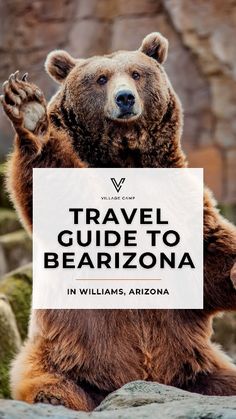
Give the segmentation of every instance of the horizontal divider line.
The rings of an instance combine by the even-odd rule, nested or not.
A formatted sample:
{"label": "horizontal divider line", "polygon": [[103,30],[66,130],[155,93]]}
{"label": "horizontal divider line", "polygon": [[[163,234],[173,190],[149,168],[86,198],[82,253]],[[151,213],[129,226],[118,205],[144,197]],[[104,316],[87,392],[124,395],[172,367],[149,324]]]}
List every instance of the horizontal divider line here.
{"label": "horizontal divider line", "polygon": [[105,278],[100,279],[98,278],[96,279],[92,278],[94,279],[77,278],[76,279],[76,280],[85,281],[102,281],[106,280],[113,281],[141,281],[139,280],[144,281],[150,281],[163,280],[160,278],[142,279],[140,278],[118,279],[117,278],[112,280],[113,279]]}

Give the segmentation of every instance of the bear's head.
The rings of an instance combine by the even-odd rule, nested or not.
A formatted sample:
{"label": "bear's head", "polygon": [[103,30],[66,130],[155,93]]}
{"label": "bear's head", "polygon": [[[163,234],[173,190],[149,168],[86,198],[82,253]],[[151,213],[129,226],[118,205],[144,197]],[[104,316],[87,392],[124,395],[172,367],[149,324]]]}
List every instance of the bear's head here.
{"label": "bear's head", "polygon": [[104,56],[97,56],[86,59],[74,59],[67,52],[58,50],[52,52],[48,55],[45,66],[47,71],[53,79],[60,83],[60,89],[51,101],[50,106],[51,120],[57,128],[67,130],[81,159],[86,161],[92,166],[115,166],[134,165],[138,166],[147,165],[156,167],[162,165],[153,161],[153,153],[165,143],[170,140],[174,143],[176,138],[180,137],[182,125],[182,111],[177,97],[163,68],[163,64],[167,57],[168,41],[159,33],[152,33],[145,37],[139,49],[135,51],[120,51]]}

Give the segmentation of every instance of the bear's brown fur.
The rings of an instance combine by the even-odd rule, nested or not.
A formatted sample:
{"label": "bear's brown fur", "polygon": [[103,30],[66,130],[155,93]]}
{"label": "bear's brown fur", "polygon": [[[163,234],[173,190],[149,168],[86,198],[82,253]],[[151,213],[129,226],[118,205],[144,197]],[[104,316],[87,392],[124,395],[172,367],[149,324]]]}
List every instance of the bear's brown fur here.
{"label": "bear's brown fur", "polygon": [[[12,394],[14,398],[32,403],[39,401],[60,404],[79,410],[91,410],[109,393],[132,380],[150,380],[209,395],[236,395],[236,368],[230,361],[210,340],[212,332],[212,317],[218,311],[236,309],[235,273],[236,241],[236,228],[220,216],[207,189],[204,198],[204,310],[40,310],[33,312],[28,340],[14,362],[11,374]],[[4,94],[1,99],[5,111],[13,123],[17,134],[15,140],[14,151],[9,163],[8,185],[14,203],[26,227],[32,229],[32,167],[186,167],[187,163],[180,145],[182,129],[182,108],[162,65],[167,55],[168,41],[158,33],[152,33],[145,38],[139,50],[131,52],[121,51],[106,56],[75,60],[63,51],[56,51],[48,55],[46,69],[62,85],[47,107],[43,95],[35,85],[28,83],[25,76],[19,80],[17,71],[4,85]],[[121,88],[130,91],[132,105],[125,103],[127,112],[122,111],[115,100]]]}

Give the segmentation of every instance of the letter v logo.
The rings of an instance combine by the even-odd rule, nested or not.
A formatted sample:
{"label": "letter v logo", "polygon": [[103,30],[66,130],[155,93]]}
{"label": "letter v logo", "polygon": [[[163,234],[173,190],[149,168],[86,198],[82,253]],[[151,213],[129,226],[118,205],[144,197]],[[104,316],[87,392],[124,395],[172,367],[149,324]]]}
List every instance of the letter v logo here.
{"label": "letter v logo", "polygon": [[112,182],[114,187],[115,187],[116,191],[119,192],[125,180],[125,178],[121,178],[118,183],[115,178],[110,178]]}

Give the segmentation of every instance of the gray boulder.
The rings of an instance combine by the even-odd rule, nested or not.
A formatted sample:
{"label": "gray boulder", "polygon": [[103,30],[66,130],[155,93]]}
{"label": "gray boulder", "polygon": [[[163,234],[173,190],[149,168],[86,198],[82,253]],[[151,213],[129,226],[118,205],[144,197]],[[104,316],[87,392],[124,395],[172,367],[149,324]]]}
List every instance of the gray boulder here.
{"label": "gray boulder", "polygon": [[[19,351],[21,343],[21,339],[13,312],[6,296],[1,294],[0,295],[0,330],[1,334],[0,343],[0,397],[9,397],[10,393],[9,388],[9,366],[12,359],[15,354]],[[0,417],[2,417],[1,414],[0,412]]]}
{"label": "gray boulder", "polygon": [[[30,312],[31,301],[32,285],[32,270],[31,263],[23,267],[16,270],[10,272],[6,275],[0,279],[0,293],[6,297],[10,304],[15,317],[18,329],[22,340],[26,339],[28,327],[28,323]],[[4,333],[2,333],[1,338],[2,340],[5,339]]]}
{"label": "gray boulder", "polygon": [[1,261],[0,270],[0,276],[1,276],[8,272],[18,268],[28,263],[32,260],[32,244],[31,239],[27,233],[22,229],[10,232],[6,234],[0,236],[0,263]]}
{"label": "gray boulder", "polygon": [[5,163],[0,163],[0,206],[6,208],[12,208],[12,205],[9,199],[9,197],[6,190],[5,183],[7,169]]}
{"label": "gray boulder", "polygon": [[108,396],[95,411],[91,413],[77,412],[58,406],[52,406],[40,404],[34,405],[28,405],[22,402],[6,400],[0,400],[0,418],[9,419],[17,419],[21,418],[28,419],[54,418],[59,419],[124,419],[150,419],[154,418],[159,419],[236,419],[236,396],[228,397],[204,396],[183,391],[176,388],[149,382],[137,381],[128,384]]}
{"label": "gray boulder", "polygon": [[0,208],[0,236],[5,234],[13,232],[18,230],[21,229],[21,224],[17,215],[15,211],[8,209],[4,208]]}

